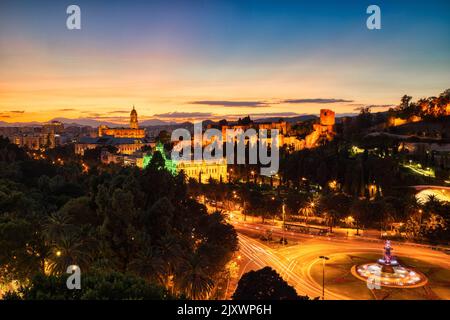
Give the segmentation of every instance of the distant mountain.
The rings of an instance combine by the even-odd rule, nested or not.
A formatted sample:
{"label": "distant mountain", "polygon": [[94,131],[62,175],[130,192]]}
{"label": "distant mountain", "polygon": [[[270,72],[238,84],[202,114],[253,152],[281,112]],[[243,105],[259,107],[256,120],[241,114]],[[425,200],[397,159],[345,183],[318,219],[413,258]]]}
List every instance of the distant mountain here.
{"label": "distant mountain", "polygon": [[0,121],[0,127],[27,127],[40,126],[43,124],[39,122],[14,122],[10,123],[8,122]]}
{"label": "distant mountain", "polygon": [[172,125],[176,125],[177,123],[178,122],[170,121],[166,121],[158,119],[149,119],[151,120],[147,120],[140,122],[139,121],[139,125],[144,127],[149,126],[157,126]]}
{"label": "distant mountain", "polygon": [[[336,114],[336,118],[351,117],[359,116],[357,115],[360,113],[356,113],[352,112],[353,113],[342,113]],[[383,112],[371,112],[374,114],[381,113],[385,113]]]}
{"label": "distant mountain", "polygon": [[[129,124],[122,124],[88,118],[72,118],[56,117],[49,121],[58,121],[68,126],[84,126],[97,127],[100,125],[105,125],[112,128],[119,127],[127,127]],[[281,120],[291,123],[294,123],[319,118],[315,115],[298,115],[300,116],[286,117],[272,117],[253,119],[253,121],[257,123],[266,122],[277,122]],[[187,122],[181,123],[169,120],[153,119],[138,122],[141,127],[153,127],[172,126],[183,127],[192,125],[192,122]],[[36,126],[40,126],[46,122],[10,122],[0,121],[0,127],[17,127]],[[203,126],[205,127],[209,124],[217,124],[219,121],[207,120],[203,120]],[[349,113],[347,114],[336,114],[337,122],[340,121],[339,117],[348,116],[354,116],[358,114]],[[229,121],[231,124],[237,121]]]}
{"label": "distant mountain", "polygon": [[[104,121],[88,118],[79,118],[75,119],[63,118],[60,117],[52,119],[52,121],[60,121],[66,125],[81,126],[86,126],[97,127],[100,125],[105,125],[112,128],[117,127],[127,127],[129,124],[123,124]],[[172,122],[156,119],[144,120],[146,121],[139,122],[139,125],[143,127],[149,126],[153,126],[168,125],[176,124],[176,122]]]}
{"label": "distant mountain", "polygon": [[[54,121],[58,121],[64,124],[66,127],[71,126],[75,126],[82,127],[84,126],[97,127],[100,125],[105,125],[111,128],[123,127],[127,127],[129,124],[123,124],[104,121],[88,118],[76,118],[74,119],[70,118],[58,117],[50,120],[49,122]],[[139,122],[140,127],[161,126],[181,125],[174,121],[166,121],[158,119],[151,119]],[[46,122],[10,122],[0,121],[0,127],[18,127],[41,126]]]}
{"label": "distant mountain", "polygon": [[97,127],[102,124],[106,125],[110,127],[119,127],[124,125],[110,122],[99,121],[94,119],[88,118],[78,118],[74,119],[61,117],[58,117],[51,120],[52,121],[58,121],[62,123],[67,126],[86,126]]}

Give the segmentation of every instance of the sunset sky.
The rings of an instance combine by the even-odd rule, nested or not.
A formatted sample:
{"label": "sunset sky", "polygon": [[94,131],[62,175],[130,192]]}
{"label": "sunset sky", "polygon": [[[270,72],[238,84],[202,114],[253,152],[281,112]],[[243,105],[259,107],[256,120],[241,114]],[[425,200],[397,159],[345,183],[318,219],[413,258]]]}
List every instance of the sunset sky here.
{"label": "sunset sky", "polygon": [[[360,106],[375,105],[375,110],[385,110],[387,105],[397,104],[403,94],[412,95],[415,99],[439,94],[450,86],[450,0],[408,1],[273,1],[257,0],[127,1],[44,1],[0,0],[0,121],[10,122],[47,121],[56,117],[102,119],[119,123],[127,120],[131,106],[135,105],[141,120],[152,118],[167,120],[232,117],[249,114],[259,116],[317,113],[325,106],[339,113],[352,113]],[[382,30],[371,31],[366,28],[366,7],[371,4],[379,4],[382,12]],[[74,3],[81,7],[82,30],[66,29],[66,7]]]}

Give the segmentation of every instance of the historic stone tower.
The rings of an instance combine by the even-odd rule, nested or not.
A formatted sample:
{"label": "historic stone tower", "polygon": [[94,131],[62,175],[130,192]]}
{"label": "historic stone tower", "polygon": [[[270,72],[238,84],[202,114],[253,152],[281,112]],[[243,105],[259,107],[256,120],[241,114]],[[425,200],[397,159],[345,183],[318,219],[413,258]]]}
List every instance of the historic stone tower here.
{"label": "historic stone tower", "polygon": [[137,113],[133,104],[133,108],[130,114],[130,128],[133,129],[138,129],[138,122]]}
{"label": "historic stone tower", "polygon": [[335,112],[331,111],[333,110],[325,109],[321,109],[320,112],[320,124],[323,126],[331,126],[331,127],[335,125]]}

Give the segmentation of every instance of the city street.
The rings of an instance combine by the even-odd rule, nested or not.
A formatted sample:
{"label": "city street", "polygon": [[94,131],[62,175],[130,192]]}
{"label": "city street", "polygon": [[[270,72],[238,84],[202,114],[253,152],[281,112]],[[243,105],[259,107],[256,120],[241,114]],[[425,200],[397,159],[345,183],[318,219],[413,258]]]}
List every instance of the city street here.
{"label": "city street", "polygon": [[[290,285],[294,286],[300,295],[307,295],[311,298],[322,297],[322,284],[313,279],[311,272],[312,267],[320,262],[319,255],[327,255],[332,263],[333,257],[343,254],[372,253],[382,255],[383,251],[383,242],[374,240],[351,237],[347,239],[308,235],[291,232],[284,232],[279,228],[258,223],[236,222],[232,222],[238,232],[240,248],[239,253],[240,277],[245,273],[251,270],[257,270],[266,266],[270,266],[278,272]],[[416,245],[394,243],[394,253],[399,256],[412,257],[440,267],[450,271],[450,258],[448,254],[425,247]],[[257,238],[266,234],[267,229],[272,229],[273,239],[278,239],[284,235],[288,240],[288,245],[274,244],[267,244]],[[360,297],[335,292],[325,289],[325,299],[337,299],[341,300],[352,299],[361,299]],[[236,282],[230,284],[229,294],[233,293]]]}

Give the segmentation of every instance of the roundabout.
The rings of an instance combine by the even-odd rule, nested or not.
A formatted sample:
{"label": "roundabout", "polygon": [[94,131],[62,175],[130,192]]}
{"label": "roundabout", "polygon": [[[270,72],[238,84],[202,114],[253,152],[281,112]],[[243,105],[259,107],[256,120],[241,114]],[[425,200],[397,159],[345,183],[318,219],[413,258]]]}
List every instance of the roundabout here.
{"label": "roundabout", "polygon": [[366,282],[369,289],[377,289],[383,286],[385,287],[400,288],[417,288],[426,285],[428,281],[426,277],[418,271],[414,271],[410,269],[399,266],[393,267],[393,272],[385,272],[382,270],[382,266],[376,263],[353,266],[350,272],[357,278]]}
{"label": "roundabout", "polygon": [[351,273],[357,278],[366,282],[369,289],[380,289],[383,285],[384,287],[403,288],[417,288],[425,285],[428,281],[425,275],[418,271],[407,267],[401,266],[393,255],[391,254],[392,248],[389,240],[387,240],[384,249],[384,256],[376,262],[353,266],[351,269]]}
{"label": "roundabout", "polygon": [[[384,275],[382,263],[386,261],[386,249],[383,251],[383,243],[378,241],[367,241],[350,238],[346,239],[340,239],[292,233],[284,233],[275,229],[273,236],[289,236],[289,245],[283,246],[278,244],[274,245],[262,241],[257,237],[269,227],[262,224],[248,223],[234,225],[238,231],[240,242],[241,266],[240,275],[250,270],[257,270],[265,266],[270,266],[278,272],[290,285],[294,286],[298,293],[313,298],[322,297],[323,274],[325,277],[325,300],[421,300],[450,299],[450,260],[447,254],[441,251],[432,250],[423,246],[412,246],[399,243],[395,243],[395,257],[391,257],[390,266],[384,266]],[[380,276],[389,277],[392,283],[383,283],[384,278],[380,278],[381,283],[376,281],[371,281],[369,287],[367,280],[371,275],[364,275],[365,265],[372,268],[375,275],[380,272]],[[323,261],[319,258],[321,254],[330,258],[325,264],[325,272],[323,273]],[[398,285],[393,281],[396,277],[401,278],[403,284]],[[357,267],[361,268],[360,275],[357,271]]]}

